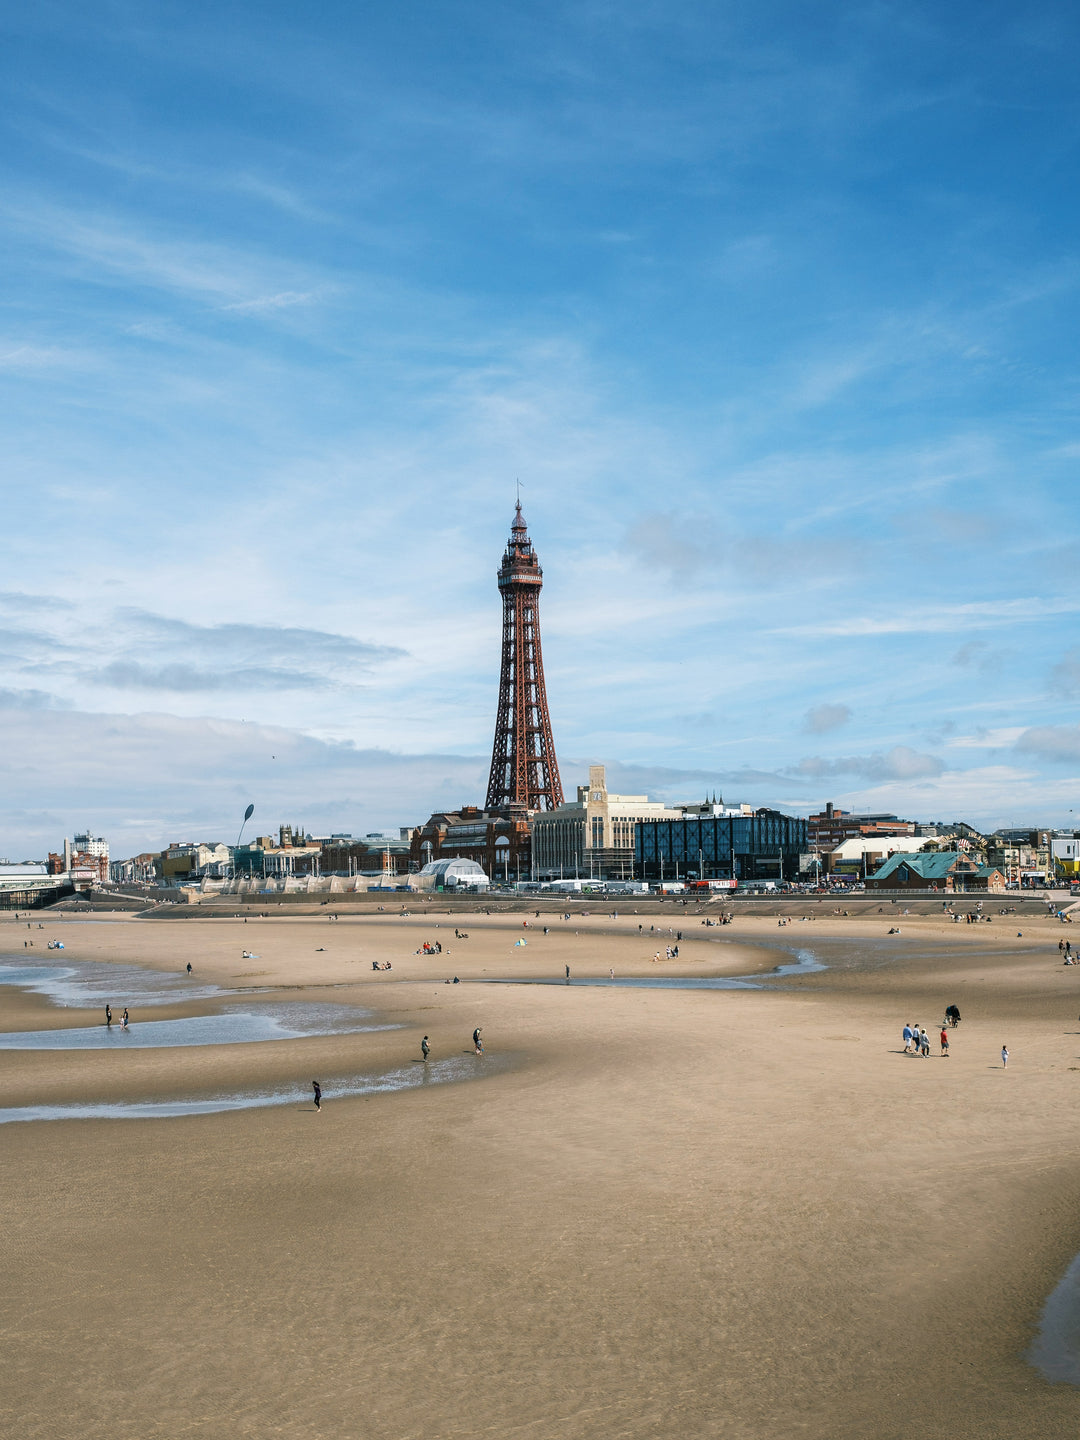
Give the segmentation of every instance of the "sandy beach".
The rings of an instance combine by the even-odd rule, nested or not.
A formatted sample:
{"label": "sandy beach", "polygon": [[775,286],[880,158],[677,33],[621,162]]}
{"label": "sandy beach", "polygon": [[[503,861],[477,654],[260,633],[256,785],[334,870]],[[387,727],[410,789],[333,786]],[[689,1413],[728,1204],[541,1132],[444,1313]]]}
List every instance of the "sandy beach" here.
{"label": "sandy beach", "polygon": [[[463,1082],[351,1097],[168,1119],[54,1121],[3,1125],[3,1433],[35,1437],[441,1437],[882,1437],[1074,1437],[1080,1424],[1080,1391],[1046,1381],[1025,1359],[1043,1304],[1080,1248],[1075,1114],[1080,1087],[1080,968],[1062,967],[1057,941],[1080,934],[1040,911],[1005,917],[991,900],[992,924],[964,925],[890,905],[844,916],[796,903],[706,930],[694,909],[637,915],[395,914],[216,916],[0,919],[0,961],[61,961],[184,971],[254,1009],[280,1001],[359,1006],[393,1029],[244,1044],[116,1051],[0,1051],[0,1106],[165,1098],[420,1067],[420,1037],[430,1035],[434,1061],[468,1052],[480,1024],[489,1053]],[[99,1024],[102,1016],[3,988],[0,1030],[23,1031]],[[762,988],[698,990],[592,986],[615,977],[762,976]],[[934,1038],[929,1061],[900,1054],[903,1022],[920,1022]],[[828,968],[770,982],[769,973],[808,951]],[[154,1020],[214,1012],[220,999],[154,1007]],[[947,1003],[964,1014],[944,1060],[936,1036]],[[572,984],[482,983],[562,978],[570,965]],[[678,961],[661,957],[682,927]],[[415,954],[425,940],[445,947],[437,957]]]}

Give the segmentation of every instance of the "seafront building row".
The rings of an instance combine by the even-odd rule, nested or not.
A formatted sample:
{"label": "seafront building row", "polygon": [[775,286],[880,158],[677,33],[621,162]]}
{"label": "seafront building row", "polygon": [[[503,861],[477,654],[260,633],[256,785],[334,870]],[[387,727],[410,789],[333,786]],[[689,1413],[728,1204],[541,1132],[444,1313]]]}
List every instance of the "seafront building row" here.
{"label": "seafront building row", "polygon": [[[809,820],[719,799],[673,804],[607,790],[605,766],[595,765],[574,798],[548,811],[511,816],[474,807],[434,814],[422,825],[357,837],[342,833],[318,837],[291,823],[240,846],[213,841],[177,842],[162,850],[110,862],[108,841],[88,830],[69,839],[47,862],[0,863],[0,908],[25,908],[108,885],[250,891],[310,889],[338,893],[405,884],[417,889],[479,888],[517,884],[670,886],[697,883],[720,889],[801,881],[825,884],[865,883],[868,889],[957,892],[996,891],[1012,886],[1080,882],[1080,835],[1015,827],[983,836],[967,823],[923,823],[884,815],[860,816],[830,806]],[[848,836],[830,850],[810,838],[820,825],[831,841],[841,823]]]}

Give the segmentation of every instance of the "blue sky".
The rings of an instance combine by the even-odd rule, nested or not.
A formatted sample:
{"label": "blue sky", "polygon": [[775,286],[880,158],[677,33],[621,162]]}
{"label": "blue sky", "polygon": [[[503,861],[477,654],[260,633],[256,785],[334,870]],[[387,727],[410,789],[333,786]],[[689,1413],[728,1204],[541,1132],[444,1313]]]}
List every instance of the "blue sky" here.
{"label": "blue sky", "polygon": [[513,510],[515,477],[546,575],[542,614],[550,706],[566,788],[603,760],[613,787],[684,799],[710,792],[805,813],[825,802],[992,825],[1069,822],[1080,805],[1079,257],[1080,23],[1073,6],[584,4],[46,4],[6,8],[0,177],[3,578],[0,582],[0,854],[38,854],[84,823],[110,836],[116,854],[200,834],[230,838],[249,799],[265,828],[288,818],[319,832],[414,824],[434,808],[483,799],[496,701],[500,616],[495,574]]}

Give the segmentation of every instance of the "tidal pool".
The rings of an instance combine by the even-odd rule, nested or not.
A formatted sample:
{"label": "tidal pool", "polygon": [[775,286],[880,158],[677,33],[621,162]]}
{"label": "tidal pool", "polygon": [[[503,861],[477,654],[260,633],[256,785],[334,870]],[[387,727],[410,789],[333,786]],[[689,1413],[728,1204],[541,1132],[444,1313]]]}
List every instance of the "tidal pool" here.
{"label": "tidal pool", "polygon": [[0,1033],[0,1050],[110,1050],[238,1044],[292,1039],[324,1035],[374,1032],[400,1028],[396,1025],[373,1023],[368,1011],[342,1005],[288,1003],[269,1005],[256,1011],[227,1008],[220,1013],[162,1021],[134,1019],[125,1031],[114,1008],[114,1024],[83,1027]]}
{"label": "tidal pool", "polygon": [[1049,1381],[1080,1386],[1080,1255],[1072,1263],[1044,1306],[1037,1336],[1028,1353],[1028,1361]]}
{"label": "tidal pool", "polygon": [[[195,1098],[146,1101],[80,1102],[0,1108],[0,1124],[36,1121],[93,1119],[124,1120],[169,1118],[290,1105],[313,1109],[311,1084],[299,1082],[282,1087],[227,1092]],[[323,1106],[335,1099],[388,1093],[433,1085],[468,1081],[487,1077],[509,1068],[512,1057],[464,1054],[442,1060],[416,1063],[380,1074],[357,1075],[322,1082]]]}
{"label": "tidal pool", "polygon": [[148,970],[138,966],[89,961],[50,961],[40,964],[28,963],[20,958],[8,957],[0,966],[0,986],[11,985],[46,997],[61,1008],[103,1008],[107,1002],[119,1009],[188,1002],[193,1000],[217,998],[232,993],[210,983],[199,983],[186,975]]}

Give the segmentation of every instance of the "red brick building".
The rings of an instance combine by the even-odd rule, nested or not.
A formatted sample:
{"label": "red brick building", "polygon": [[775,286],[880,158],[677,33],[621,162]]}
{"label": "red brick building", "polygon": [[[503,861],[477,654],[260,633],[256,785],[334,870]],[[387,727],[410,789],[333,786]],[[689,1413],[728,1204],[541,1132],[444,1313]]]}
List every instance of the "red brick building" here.
{"label": "red brick building", "polygon": [[916,832],[916,822],[903,820],[894,815],[874,814],[858,815],[838,809],[829,802],[822,813],[809,816],[807,822],[807,840],[812,849],[823,851],[834,850],[847,839],[862,836],[913,836]]}
{"label": "red brick building", "polygon": [[531,863],[531,825],[528,814],[511,816],[504,812],[486,812],[474,806],[464,806],[457,812],[437,812],[413,832],[410,857],[419,870],[429,861],[452,857],[475,860],[493,881],[529,879]]}

